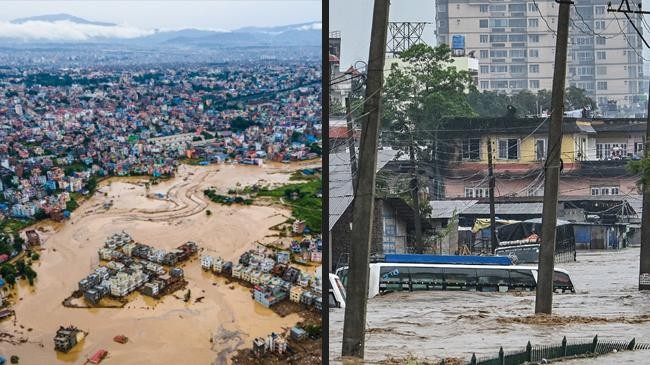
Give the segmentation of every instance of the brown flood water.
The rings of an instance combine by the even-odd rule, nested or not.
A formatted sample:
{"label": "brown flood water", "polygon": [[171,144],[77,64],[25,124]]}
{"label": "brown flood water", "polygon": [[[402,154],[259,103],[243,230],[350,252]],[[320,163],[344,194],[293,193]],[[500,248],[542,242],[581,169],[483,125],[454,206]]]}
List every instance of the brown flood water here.
{"label": "brown flood water", "polygon": [[[131,234],[135,240],[160,248],[171,249],[189,240],[194,241],[207,252],[232,260],[247,250],[255,247],[254,241],[270,242],[277,238],[264,236],[274,233],[267,228],[284,221],[291,214],[290,210],[275,206],[220,206],[203,197],[202,190],[213,186],[224,192],[238,183],[244,186],[263,180],[274,183],[288,183],[290,172],[304,166],[320,166],[320,160],[306,165],[267,164],[263,167],[249,166],[215,165],[204,167],[182,165],[175,178],[150,187],[149,193],[161,192],[168,195],[168,200],[147,199],[147,192],[140,178],[116,178],[104,181],[96,194],[81,205],[73,214],[71,220],[62,224],[42,223],[38,225],[48,231],[41,234],[44,242],[40,261],[33,265],[39,275],[33,288],[21,282],[17,291],[19,299],[14,308],[17,317],[0,323],[0,332],[7,332],[19,338],[28,338],[28,343],[17,345],[0,341],[0,354],[6,357],[19,355],[21,364],[81,364],[98,349],[106,349],[109,353],[106,364],[223,364],[237,348],[249,347],[252,339],[294,324],[300,320],[299,316],[292,315],[282,318],[252,300],[248,289],[237,286],[231,290],[223,280],[201,270],[199,259],[195,257],[183,267],[193,299],[187,303],[170,295],[158,301],[135,294],[124,308],[81,309],[64,307],[61,303],[77,286],[78,281],[87,275],[98,262],[97,251],[110,234],[124,230]],[[88,337],[69,354],[57,354],[53,348],[53,336],[60,325],[74,325],[88,332]],[[130,338],[128,344],[118,344],[111,339],[120,333]],[[107,211],[103,203],[111,200],[114,204]],[[212,216],[206,216],[205,208],[212,210]],[[202,296],[202,301],[197,303],[195,299]],[[176,292],[180,299],[184,292]]]}

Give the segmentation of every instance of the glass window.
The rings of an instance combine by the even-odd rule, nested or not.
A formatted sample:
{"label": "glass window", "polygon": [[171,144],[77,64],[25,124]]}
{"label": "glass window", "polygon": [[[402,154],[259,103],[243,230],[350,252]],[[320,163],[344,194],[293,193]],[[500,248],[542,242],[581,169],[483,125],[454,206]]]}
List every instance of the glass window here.
{"label": "glass window", "polygon": [[444,290],[444,283],[443,271],[441,268],[421,267],[412,267],[408,269],[410,270],[412,290]]}
{"label": "glass window", "polygon": [[535,89],[539,89],[540,87],[540,85],[539,80],[529,80],[530,88]]}
{"label": "glass window", "polygon": [[454,268],[444,268],[445,278],[445,284],[446,290],[475,290],[477,285],[476,269]]}
{"label": "glass window", "polygon": [[480,7],[480,11],[481,13],[485,13],[488,12],[489,8],[489,5],[487,4],[480,4],[479,7]]}
{"label": "glass window", "polygon": [[509,11],[514,12],[522,12],[526,11],[526,5],[524,4],[509,4],[508,7]]}
{"label": "glass window", "polygon": [[344,269],[339,270],[337,274],[345,287],[347,284],[347,277],[348,269],[346,268]]}
{"label": "glass window", "polygon": [[509,19],[509,27],[526,27],[526,19]]}
{"label": "glass window", "polygon": [[528,27],[531,28],[537,28],[539,25],[539,20],[536,18],[530,18],[532,19],[528,19]]}
{"label": "glass window", "polygon": [[480,19],[479,22],[479,28],[488,28],[488,19]]}
{"label": "glass window", "polygon": [[480,58],[485,59],[485,58],[489,58],[489,51],[487,50],[480,50]]}
{"label": "glass window", "polygon": [[515,270],[510,270],[510,283],[511,281],[510,287],[514,289],[527,289],[531,290],[536,287],[536,283],[533,275],[531,270],[525,270],[517,269]]}
{"label": "glass window", "polygon": [[518,155],[519,146],[518,145],[518,139],[498,139],[498,158],[501,159],[515,160],[519,158]]}
{"label": "glass window", "polygon": [[469,138],[471,139],[466,139],[462,141],[462,160],[480,160],[480,139],[476,138]]}
{"label": "glass window", "polygon": [[528,10],[529,12],[533,12],[537,11],[537,7],[536,3],[528,3]]}
{"label": "glass window", "polygon": [[380,291],[395,291],[410,290],[410,286],[409,269],[406,267],[390,267],[382,266],[380,270],[380,276],[379,287]]}
{"label": "glass window", "polygon": [[537,64],[530,64],[529,67],[529,71],[532,73],[539,73],[539,65]]}
{"label": "glass window", "polygon": [[529,41],[535,43],[539,42],[539,35],[537,34],[530,34],[528,35],[529,37]]}
{"label": "glass window", "polygon": [[537,49],[530,49],[529,52],[529,56],[532,58],[538,58],[539,56],[539,50]]}
{"label": "glass window", "polygon": [[480,43],[486,43],[488,42],[489,36],[487,35],[482,35],[484,34],[480,35]]}
{"label": "glass window", "polygon": [[499,286],[510,286],[510,279],[509,274],[507,269],[477,269],[477,283],[479,290],[484,291],[497,291],[499,288]]}
{"label": "glass window", "polygon": [[554,277],[553,282],[554,290],[559,289],[563,291],[566,290],[573,290],[573,286],[569,276],[566,274],[558,271],[554,271]]}

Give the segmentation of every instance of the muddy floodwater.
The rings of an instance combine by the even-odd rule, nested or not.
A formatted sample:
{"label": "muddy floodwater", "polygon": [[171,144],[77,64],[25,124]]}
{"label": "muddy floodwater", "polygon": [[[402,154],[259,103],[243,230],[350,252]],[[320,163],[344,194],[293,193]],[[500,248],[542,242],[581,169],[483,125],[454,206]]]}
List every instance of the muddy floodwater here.
{"label": "muddy floodwater", "polygon": [[[415,356],[419,358],[438,359],[445,357],[459,357],[469,360],[474,351],[478,357],[496,356],[501,345],[506,352],[523,349],[529,340],[534,344],[560,344],[564,335],[569,339],[590,338],[597,334],[601,339],[631,340],[634,336],[637,342],[650,343],[650,292],[638,292],[639,248],[630,248],[618,251],[578,252],[577,262],[555,265],[569,271],[576,289],[576,294],[554,294],[553,313],[556,317],[539,320],[534,317],[535,292],[523,293],[438,292],[393,293],[368,300],[367,329],[365,349],[366,359],[372,361],[384,360],[388,357],[402,357]],[[570,360],[566,364],[607,364],[618,363],[649,364],[650,351],[635,351],[608,355],[595,359]],[[340,363],[344,310],[330,310],[330,359],[334,359],[333,363]]]}
{"label": "muddy floodwater", "polygon": [[[200,166],[180,166],[176,177],[152,186],[147,192],[143,178],[117,178],[102,182],[97,193],[82,204],[73,214],[71,220],[61,224],[45,223],[37,225],[44,241],[41,259],[33,265],[39,275],[33,288],[21,282],[17,291],[19,298],[14,306],[16,316],[0,323],[0,354],[6,357],[18,354],[21,364],[81,364],[98,349],[106,349],[110,353],[106,363],[127,364],[224,364],[236,349],[250,346],[252,339],[295,324],[301,319],[295,314],[282,318],[252,300],[248,289],[236,285],[231,288],[223,279],[202,271],[197,256],[183,266],[192,298],[187,304],[182,299],[184,291],[156,300],[132,293],[129,303],[122,309],[103,308],[85,309],[63,307],[62,302],[98,263],[97,250],[102,247],[107,236],[125,229],[137,241],[160,248],[172,249],[187,241],[197,242],[201,254],[219,255],[228,260],[234,260],[245,251],[255,247],[255,241],[270,242],[277,239],[269,228],[286,220],[292,212],[277,205],[228,206],[218,205],[206,199],[201,191],[211,186],[224,193],[238,184],[245,186],[262,181],[268,183],[288,183],[290,172],[303,166],[271,163],[263,167],[222,165]],[[53,348],[53,336],[60,325],[74,325],[88,332],[88,337],[68,354],[57,354]],[[119,333],[130,338],[127,344],[118,344],[111,339]],[[309,166],[319,166],[321,161],[314,161]],[[167,198],[156,199],[155,192]],[[205,209],[210,209],[213,214],[207,215]]]}

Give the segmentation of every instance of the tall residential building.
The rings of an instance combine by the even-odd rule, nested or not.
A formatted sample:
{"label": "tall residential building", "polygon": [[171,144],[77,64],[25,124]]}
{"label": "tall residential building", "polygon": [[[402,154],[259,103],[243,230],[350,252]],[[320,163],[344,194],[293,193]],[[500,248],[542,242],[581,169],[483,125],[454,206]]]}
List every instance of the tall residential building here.
{"label": "tall residential building", "polygon": [[[436,14],[438,43],[452,44],[455,39],[464,38],[464,45],[467,52],[474,51],[480,62],[479,90],[515,92],[525,89],[535,92],[541,89],[552,90],[558,10],[559,5],[553,0],[438,0]],[[603,110],[612,110],[613,105],[639,107],[647,88],[647,83],[643,77],[642,41],[623,14],[608,13],[606,0],[582,0],[571,7],[567,78],[566,85],[585,89]],[[643,29],[640,16],[631,14],[639,29]]]}

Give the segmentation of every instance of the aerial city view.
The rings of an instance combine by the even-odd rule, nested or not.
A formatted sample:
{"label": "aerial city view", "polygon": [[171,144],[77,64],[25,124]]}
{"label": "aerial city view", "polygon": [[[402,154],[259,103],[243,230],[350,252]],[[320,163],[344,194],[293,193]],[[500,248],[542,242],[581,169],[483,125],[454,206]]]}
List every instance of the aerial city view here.
{"label": "aerial city view", "polygon": [[329,4],[328,225],[329,360],[331,364],[492,365],[548,364],[650,364],[650,162],[649,48],[648,6],[627,1],[495,0],[362,0],[356,1],[330,0]]}
{"label": "aerial city view", "polygon": [[311,1],[178,1],[104,2],[4,1],[0,23],[0,364],[231,364],[320,364],[322,360],[322,245],[321,2]]}

